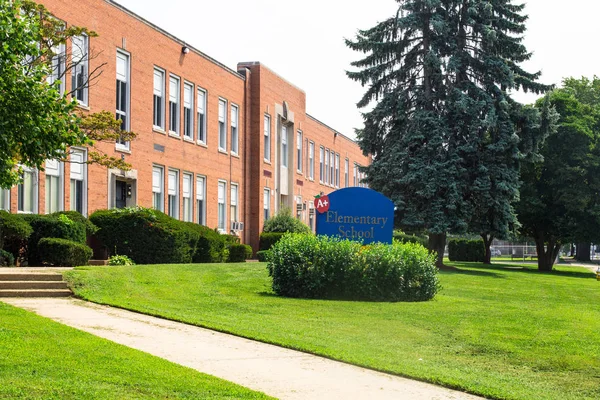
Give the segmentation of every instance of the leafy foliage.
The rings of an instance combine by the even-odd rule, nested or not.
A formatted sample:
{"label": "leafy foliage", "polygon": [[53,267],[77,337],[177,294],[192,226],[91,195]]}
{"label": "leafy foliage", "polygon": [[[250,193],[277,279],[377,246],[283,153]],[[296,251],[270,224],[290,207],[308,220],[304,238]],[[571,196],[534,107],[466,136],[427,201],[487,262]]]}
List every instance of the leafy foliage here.
{"label": "leafy foliage", "polygon": [[259,249],[262,250],[268,250],[276,243],[286,234],[282,232],[264,232],[260,234],[259,243]]}
{"label": "leafy foliage", "polygon": [[483,262],[485,257],[485,251],[484,242],[481,240],[457,239],[450,239],[448,243],[448,255],[451,262]]}
{"label": "leafy foliage", "polygon": [[31,234],[33,230],[29,224],[22,218],[18,215],[9,213],[0,209],[0,249],[5,249],[10,252],[14,256],[19,256],[19,249],[23,247],[23,243]]}
{"label": "leafy foliage", "polygon": [[415,234],[409,234],[399,231],[394,231],[393,235],[393,239],[401,243],[414,243],[422,245],[423,247],[427,247],[427,237],[414,235]]}
{"label": "leafy foliage", "polygon": [[274,216],[266,220],[263,228],[263,232],[279,232],[302,233],[309,233],[311,232],[310,228],[292,215],[290,209],[284,208]]}
{"label": "leafy foliage", "polygon": [[9,252],[2,249],[0,249],[0,266],[6,266],[10,267],[15,265],[15,258],[13,254]]}
{"label": "leafy foliage", "polygon": [[135,265],[135,262],[130,258],[124,255],[114,255],[108,258],[108,265],[111,266],[128,266]]}
{"label": "leafy foliage", "polygon": [[234,244],[229,247],[229,262],[243,262],[248,259],[252,257],[252,250],[251,246],[243,244]]}
{"label": "leafy foliage", "polygon": [[85,225],[81,222],[72,220],[64,213],[59,215],[22,215],[21,217],[28,222],[33,230],[26,243],[26,252],[27,260],[29,265],[37,265],[43,261],[39,254],[39,242],[44,238],[58,238],[67,240],[82,244],[86,243],[86,236]]}
{"label": "leafy foliage", "polygon": [[64,239],[48,237],[40,239],[37,245],[37,254],[41,263],[48,265],[59,266],[72,267],[76,266],[87,265],[92,255],[92,249],[84,244]]}
{"label": "leafy foliage", "polygon": [[363,246],[356,242],[334,238],[301,234],[287,234],[270,251],[267,268],[273,279],[273,291],[279,295],[292,297],[325,298],[382,301],[420,301],[429,300],[434,297],[439,288],[433,256],[421,245],[410,243],[403,244],[396,242],[392,245],[378,244]]}
{"label": "leafy foliage", "polygon": [[270,252],[269,250],[259,250],[257,253],[257,257],[258,261],[263,262],[265,262],[269,260],[269,256]]}

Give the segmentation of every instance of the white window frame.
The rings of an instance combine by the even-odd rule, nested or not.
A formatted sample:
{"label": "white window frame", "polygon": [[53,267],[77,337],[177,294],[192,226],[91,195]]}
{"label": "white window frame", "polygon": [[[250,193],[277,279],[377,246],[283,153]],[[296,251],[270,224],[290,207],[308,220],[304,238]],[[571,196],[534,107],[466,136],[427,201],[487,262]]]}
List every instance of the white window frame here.
{"label": "white window frame", "polygon": [[195,115],[194,106],[194,95],[195,93],[194,88],[194,84],[190,82],[184,81],[183,100],[183,138],[192,141],[194,138],[194,113]]}
{"label": "white window frame", "polygon": [[65,74],[66,68],[66,45],[62,43],[56,46],[52,47],[52,51],[54,52],[54,56],[52,58],[51,68],[51,72],[48,78],[48,84],[53,85],[58,81],[60,81],[57,88],[61,96],[65,93],[66,86],[65,81],[66,78]]}
{"label": "white window frame", "polygon": [[[125,84],[125,102],[124,109],[119,110],[118,104],[115,105],[117,119],[124,119],[125,122],[121,124],[121,129],[125,131],[130,131],[131,113],[131,109],[130,88],[131,84],[130,73],[130,58],[129,54],[119,49],[118,48],[116,58],[117,68],[116,77],[117,85],[120,81]],[[121,150],[130,151],[130,141],[124,141],[120,138],[116,140],[115,145],[117,150]],[[125,64],[125,69],[124,74],[120,74],[118,67],[119,59],[123,60]],[[117,92],[117,103],[119,100]]]}
{"label": "white window frame", "polygon": [[153,203],[153,208],[164,213],[165,197],[164,198],[165,191],[165,182],[164,175],[165,167],[157,165],[153,165],[152,181]]}
{"label": "white window frame", "polygon": [[10,208],[11,204],[10,199],[10,189],[0,189],[0,210],[2,210],[10,212]]}
{"label": "white window frame", "polygon": [[264,145],[263,153],[264,161],[270,163],[271,159],[271,118],[269,114],[264,114],[263,127],[263,147]]}
{"label": "white window frame", "polygon": [[314,180],[314,165],[315,147],[315,143],[312,141],[310,141],[309,144],[308,166],[308,172],[309,178],[310,180]]}
{"label": "white window frame", "polygon": [[193,206],[194,178],[194,174],[189,172],[183,172],[182,177],[182,195],[183,221],[188,222],[193,222],[194,218]]}
{"label": "white window frame", "polygon": [[288,137],[288,129],[286,125],[282,125],[281,128],[281,157],[280,155],[281,162],[281,166],[287,168],[289,167],[289,160]]}
{"label": "white window frame", "polygon": [[297,163],[297,172],[302,173],[303,163],[303,133],[300,129],[297,132],[296,143]]}
{"label": "white window frame", "polygon": [[[64,203],[64,164],[58,160],[46,160],[44,169],[45,175],[45,213],[48,214],[65,210],[64,209],[63,205]],[[52,210],[52,200],[56,200],[56,209]],[[51,183],[55,181],[55,184]]]}
{"label": "white window frame", "polygon": [[320,170],[319,181],[320,183],[324,183],[324,158],[325,150],[323,146],[320,146],[320,154],[319,152],[320,158]]}
{"label": "white window frame", "polygon": [[[156,66],[154,67],[153,84],[153,128],[164,132],[166,116],[165,111],[166,75],[166,71]],[[157,115],[159,119],[157,122]]]}
{"label": "white window frame", "polygon": [[338,188],[340,187],[340,155],[341,154],[337,153],[335,155],[335,187]]}
{"label": "white window frame", "polygon": [[[82,215],[87,216],[87,188],[88,184],[87,167],[87,150],[83,149],[77,149],[71,148],[70,167],[70,210],[75,211],[79,211]],[[77,210],[76,203],[76,186],[75,182],[81,182],[81,211]]]}
{"label": "white window frame", "polygon": [[[88,80],[89,68],[89,36],[82,34],[77,36],[73,36],[71,42],[71,61],[72,65],[71,70],[71,83],[72,97],[77,100],[78,104],[83,106],[87,106],[89,102],[89,84]],[[77,83],[79,74],[83,76],[79,84]],[[74,90],[81,85],[83,86],[78,90]]]}
{"label": "white window frame", "polygon": [[263,220],[265,221],[269,218],[271,217],[271,212],[270,214],[271,206],[271,192],[270,188],[264,188],[263,193]]}
{"label": "white window frame", "polygon": [[236,183],[230,183],[230,216],[231,222],[239,222],[239,185]]}
{"label": "white window frame", "polygon": [[[219,180],[218,182],[217,205],[218,209],[217,211],[218,223],[217,227],[219,231],[223,233],[227,233],[226,229],[227,225],[227,209],[226,211],[227,198],[226,194],[227,190],[227,181],[223,180]],[[221,206],[222,208],[222,216],[221,213]]]}
{"label": "white window frame", "polygon": [[196,175],[196,223],[203,225],[206,225],[206,181],[207,183],[206,176],[200,175]]}
{"label": "white window frame", "polygon": [[176,219],[180,218],[179,210],[180,206],[180,200],[179,202],[180,193],[179,170],[170,168],[168,171],[168,186],[167,190],[168,198],[168,207],[167,212],[169,216]]}
{"label": "white window frame", "polygon": [[27,167],[23,167],[23,180],[26,173],[31,175],[31,202],[32,210],[24,210],[24,203],[22,208],[21,206],[22,198],[20,194],[25,191],[24,185],[25,183],[24,181],[17,185],[17,212],[23,214],[38,214],[39,182],[38,183],[39,175],[37,170]]}
{"label": "white window frame", "polygon": [[324,182],[327,186],[329,183],[329,163],[330,155],[329,157],[330,151],[329,149],[325,149],[325,167]]}
{"label": "white window frame", "polygon": [[231,104],[230,117],[231,142],[231,153],[239,156],[239,108],[236,104]]}
{"label": "white window frame", "polygon": [[219,98],[218,113],[218,150],[222,152],[227,152],[227,131],[226,126],[227,128],[227,100],[223,99],[224,98]]}
{"label": "white window frame", "polygon": [[330,166],[329,177],[329,184],[330,186],[334,186],[335,182],[335,154],[333,150],[331,150],[330,155],[330,163],[329,168]]}
{"label": "white window frame", "polygon": [[353,186],[356,187],[358,182],[357,181],[358,170],[357,169],[357,165],[358,164],[354,163],[353,170]]}
{"label": "white window frame", "polygon": [[[181,115],[180,108],[181,86],[181,80],[177,75],[170,74],[169,77],[169,134],[175,136],[180,136],[180,123]],[[172,90],[174,88],[177,90]],[[176,93],[171,93],[174,91]]]}
{"label": "white window frame", "polygon": [[206,117],[207,101],[207,91],[197,86],[197,143],[199,144],[206,145],[207,143]]}
{"label": "white window frame", "polygon": [[343,187],[348,187],[349,185],[349,160],[347,157],[345,160],[345,180],[344,182],[345,186]]}

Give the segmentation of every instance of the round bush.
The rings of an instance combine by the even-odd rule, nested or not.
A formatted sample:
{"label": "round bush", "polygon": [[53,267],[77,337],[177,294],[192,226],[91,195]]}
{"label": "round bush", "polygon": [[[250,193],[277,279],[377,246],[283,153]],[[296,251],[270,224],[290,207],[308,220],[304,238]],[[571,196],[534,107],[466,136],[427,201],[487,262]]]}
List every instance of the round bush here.
{"label": "round bush", "polygon": [[43,261],[39,254],[38,243],[43,238],[59,238],[72,241],[83,244],[86,242],[86,228],[84,223],[73,220],[63,213],[59,215],[23,215],[23,218],[29,223],[33,230],[27,241],[27,257],[29,265],[36,265]]}
{"label": "round bush", "polygon": [[252,256],[252,249],[250,246],[243,244],[232,244],[229,248],[229,262],[243,262]]}
{"label": "round bush", "polygon": [[283,232],[262,232],[259,237],[259,250],[268,250],[286,234]]}
{"label": "round bush", "polygon": [[364,246],[357,242],[328,237],[297,234],[287,234],[271,248],[267,267],[273,279],[273,291],[279,295],[292,297],[381,301],[423,301],[432,299],[439,289],[435,257],[419,244],[395,242],[391,245],[379,244]]}
{"label": "round bush", "polygon": [[42,238],[38,243],[37,249],[39,258],[42,263],[55,266],[63,266],[70,267],[83,265],[87,265],[92,255],[92,249],[86,245],[65,239],[55,238]]}
{"label": "round bush", "polygon": [[269,250],[261,250],[256,253],[258,261],[263,262],[269,261],[268,260],[268,259],[270,252]]}
{"label": "round bush", "polygon": [[263,232],[283,232],[298,233],[311,233],[310,227],[303,223],[298,219],[293,216],[289,208],[284,208],[277,214],[271,218],[267,219],[264,224]]}

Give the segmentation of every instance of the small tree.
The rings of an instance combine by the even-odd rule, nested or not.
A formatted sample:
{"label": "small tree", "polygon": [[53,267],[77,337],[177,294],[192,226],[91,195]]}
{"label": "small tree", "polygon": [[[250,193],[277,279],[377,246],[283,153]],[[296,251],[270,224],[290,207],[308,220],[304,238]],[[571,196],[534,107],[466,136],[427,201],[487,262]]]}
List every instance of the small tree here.
{"label": "small tree", "polygon": [[276,232],[305,233],[311,233],[311,229],[305,224],[298,219],[293,217],[289,208],[282,208],[277,214],[270,218],[265,221],[263,229],[263,232]]}

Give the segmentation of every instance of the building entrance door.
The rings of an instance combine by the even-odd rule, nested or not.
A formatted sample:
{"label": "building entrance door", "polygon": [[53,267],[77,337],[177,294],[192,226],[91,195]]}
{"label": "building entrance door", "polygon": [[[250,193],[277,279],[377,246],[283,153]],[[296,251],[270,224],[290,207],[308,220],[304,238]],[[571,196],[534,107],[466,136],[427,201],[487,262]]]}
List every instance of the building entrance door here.
{"label": "building entrance door", "polygon": [[116,180],[115,195],[116,195],[115,202],[115,207],[118,208],[125,208],[127,204],[127,183],[124,181]]}

